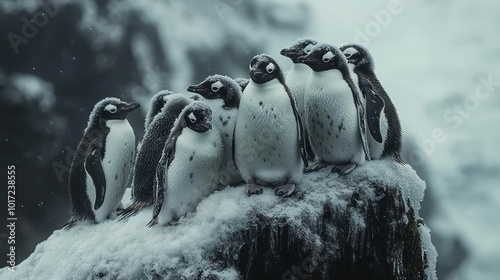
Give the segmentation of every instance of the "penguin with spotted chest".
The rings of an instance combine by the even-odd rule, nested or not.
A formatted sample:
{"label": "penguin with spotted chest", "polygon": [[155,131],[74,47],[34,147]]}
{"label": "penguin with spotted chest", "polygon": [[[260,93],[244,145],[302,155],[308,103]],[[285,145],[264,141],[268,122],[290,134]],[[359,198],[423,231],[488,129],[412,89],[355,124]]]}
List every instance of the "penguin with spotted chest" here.
{"label": "penguin with spotted chest", "polygon": [[301,123],[294,100],[286,84],[282,71],[274,59],[267,55],[262,54],[254,57],[250,63],[250,80],[242,95],[233,138],[233,152],[236,165],[246,183],[245,190],[248,195],[263,193],[262,186],[268,186],[275,187],[275,195],[286,197],[294,193],[295,187],[302,178],[304,166],[307,166]]}
{"label": "penguin with spotted chest", "polygon": [[[152,118],[148,123],[144,136],[139,146],[133,171],[132,186],[132,204],[125,209],[119,214],[121,219],[129,217],[133,215],[145,207],[153,205],[155,200],[155,187],[154,182],[156,169],[158,165],[164,145],[176,120],[181,112],[190,103],[194,101],[184,94],[162,91],[153,97],[151,103],[147,116],[152,116]],[[157,111],[160,103],[164,106],[155,114],[150,112]]]}
{"label": "penguin with spotted chest", "polygon": [[120,204],[122,197],[129,182],[135,150],[135,137],[134,132],[126,118],[131,111],[139,107],[138,103],[127,103],[115,98],[105,98],[96,104],[90,116],[89,121],[72,162],[69,175],[69,188],[72,207],[71,217],[63,228],[70,228],[78,222],[86,220],[98,223],[103,221],[113,213]]}
{"label": "penguin with spotted chest", "polygon": [[163,225],[174,224],[180,218],[190,212],[194,211],[201,200],[217,189],[219,183],[223,154],[223,147],[220,132],[212,127],[212,111],[206,103],[199,101],[195,101],[184,108],[176,122],[165,144],[156,172],[155,184],[156,192],[152,219],[147,225],[151,227],[157,224]]}
{"label": "penguin with spotted chest", "polygon": [[308,55],[299,57],[298,61],[306,64],[313,70],[307,82],[308,93],[304,101],[305,107],[306,123],[313,151],[316,156],[316,161],[307,171],[313,171],[324,167],[330,164],[334,164],[332,171],[338,171],[341,175],[350,173],[358,166],[362,165],[370,156],[368,144],[366,140],[365,123],[365,113],[363,105],[360,100],[360,95],[351,78],[345,57],[340,50],[330,44],[317,44]]}
{"label": "penguin with spotted chest", "polygon": [[[285,48],[280,51],[280,54],[289,58],[293,63],[292,67],[286,76],[286,81],[291,93],[295,100],[297,105],[297,109],[302,122],[305,120],[305,114],[304,97],[307,93],[306,87],[306,83],[312,71],[307,65],[298,61],[299,57],[309,54],[314,46],[319,42],[312,38],[299,38],[290,48]],[[311,148],[306,125],[303,122],[302,125],[304,132],[304,140],[306,143],[306,149],[309,159],[314,160],[314,154]]]}
{"label": "penguin with spotted chest", "polygon": [[205,102],[212,108],[213,114],[213,124],[221,133],[223,141],[224,151],[224,160],[220,183],[224,186],[231,185],[238,185],[244,182],[233,161],[232,153],[233,133],[238,113],[238,109],[241,96],[241,92],[240,85],[228,76],[218,75],[213,75],[208,77],[202,82],[196,85],[189,86],[187,91],[199,94],[206,99]]}

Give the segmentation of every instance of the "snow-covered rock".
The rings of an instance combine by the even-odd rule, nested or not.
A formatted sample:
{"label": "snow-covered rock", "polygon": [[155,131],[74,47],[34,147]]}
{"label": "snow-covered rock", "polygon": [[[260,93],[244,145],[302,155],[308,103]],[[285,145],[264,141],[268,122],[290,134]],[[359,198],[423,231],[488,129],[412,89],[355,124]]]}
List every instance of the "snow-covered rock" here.
{"label": "snow-covered rock", "polygon": [[209,196],[198,205],[196,212],[180,219],[179,224],[175,226],[149,228],[145,226],[151,217],[151,208],[146,209],[126,221],[109,220],[100,224],[79,225],[69,230],[57,230],[46,241],[39,244],[33,254],[16,267],[16,272],[0,269],[0,279],[369,279],[436,279],[435,270],[437,254],[431,242],[429,230],[418,216],[426,185],[411,168],[386,160],[369,162],[340,178],[328,168],[305,176],[298,192],[291,198],[276,197],[271,189],[265,189],[262,195],[247,197],[242,186],[228,187]]}

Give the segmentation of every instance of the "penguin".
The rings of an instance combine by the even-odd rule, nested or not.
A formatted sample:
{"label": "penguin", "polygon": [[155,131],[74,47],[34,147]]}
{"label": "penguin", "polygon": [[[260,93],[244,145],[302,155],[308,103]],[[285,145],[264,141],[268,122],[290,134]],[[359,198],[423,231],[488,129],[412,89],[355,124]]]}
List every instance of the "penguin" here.
{"label": "penguin", "polygon": [[90,115],[89,121],[72,162],[69,174],[69,189],[72,207],[70,220],[63,227],[70,228],[79,221],[88,220],[99,224],[111,215],[118,207],[125,190],[129,182],[135,150],[135,137],[134,132],[126,118],[130,112],[141,106],[137,103],[127,103],[115,98],[105,98],[96,104]]}
{"label": "penguin", "polygon": [[134,165],[132,181],[132,204],[119,214],[121,220],[133,215],[143,208],[154,204],[155,192],[154,179],[157,166],[165,143],[176,120],[182,111],[189,103],[194,101],[186,95],[167,91],[163,91],[152,98],[151,106],[148,113],[156,109],[157,103],[165,103],[160,111],[156,113],[147,128],[138,150]]}
{"label": "penguin", "polygon": [[242,95],[233,138],[233,152],[236,165],[246,183],[245,190],[248,195],[259,194],[263,191],[262,186],[270,186],[275,187],[275,195],[287,197],[294,193],[296,184],[302,179],[303,169],[307,165],[300,118],[298,114],[295,102],[287,86],[281,69],[274,59],[264,53],[253,57],[250,63],[250,81]]}
{"label": "penguin", "polygon": [[316,162],[306,171],[313,171],[324,167],[329,164],[334,164],[332,171],[339,171],[340,175],[348,174],[358,166],[362,165],[370,157],[368,145],[366,141],[364,109],[359,99],[359,93],[350,76],[346,60],[341,51],[332,45],[322,43],[315,46],[308,55],[299,57],[298,61],[306,64],[313,70],[307,82],[306,86],[308,93],[304,98],[306,122],[313,151],[316,156]]}
{"label": "penguin", "polygon": [[376,76],[374,72],[374,62],[372,57],[368,50],[361,45],[355,44],[351,44],[340,47],[348,62],[349,68],[354,74],[352,76],[355,83],[359,87],[366,104],[367,125],[370,132],[367,136],[371,157],[374,159],[380,159],[386,157],[391,157],[396,161],[403,164],[405,163],[401,156],[402,144],[402,132],[397,110]]}
{"label": "penguin", "polygon": [[248,85],[249,81],[249,79],[247,78],[236,78],[234,79],[236,83],[240,86],[241,91],[243,92],[247,85]]}
{"label": "penguin", "polygon": [[176,122],[165,144],[156,172],[156,193],[152,219],[147,226],[174,224],[176,220],[190,212],[194,211],[201,200],[217,189],[219,181],[223,155],[222,139],[219,131],[212,127],[212,112],[209,106],[201,101],[195,101],[184,108]]}
{"label": "penguin", "polygon": [[[145,131],[146,131],[149,125],[153,120],[156,115],[160,112],[165,105],[168,99],[169,94],[170,95],[176,94],[178,95],[180,93],[176,93],[172,91],[166,90],[162,90],[153,96],[150,101],[150,105],[145,119]],[[195,100],[199,100],[199,95],[196,94],[192,95],[188,95],[190,94],[186,95],[191,99],[197,101]]]}
{"label": "penguin", "polygon": [[233,133],[238,111],[241,95],[241,91],[240,87],[234,80],[227,76],[219,75],[213,75],[208,77],[199,84],[189,86],[187,91],[199,94],[206,99],[205,102],[211,107],[213,114],[213,126],[221,132],[223,141],[224,151],[224,161],[222,170],[220,183],[224,186],[230,185],[235,186],[244,182],[234,163],[232,153]]}
{"label": "penguin", "polygon": [[150,101],[150,105],[145,119],[145,132],[155,116],[159,113],[166,103],[167,99],[167,96],[173,93],[173,92],[166,90],[164,90],[159,92],[152,97]]}
{"label": "penguin", "polygon": [[[298,61],[299,57],[309,54],[314,45],[318,44],[318,41],[312,38],[299,38],[290,48],[285,48],[280,51],[280,54],[291,59],[293,63],[292,67],[287,74],[285,79],[290,91],[296,102],[299,115],[302,121],[305,120],[304,97],[306,93],[305,85],[312,71],[310,67]],[[304,131],[304,140],[306,143],[307,152],[310,159],[314,159],[314,155],[308,138],[307,127],[303,124],[302,124]]]}

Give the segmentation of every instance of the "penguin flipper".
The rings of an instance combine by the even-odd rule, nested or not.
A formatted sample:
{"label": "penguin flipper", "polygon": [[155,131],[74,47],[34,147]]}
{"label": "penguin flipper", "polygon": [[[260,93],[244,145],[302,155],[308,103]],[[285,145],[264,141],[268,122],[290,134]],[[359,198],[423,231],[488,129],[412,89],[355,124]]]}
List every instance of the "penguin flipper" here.
{"label": "penguin flipper", "polygon": [[360,133],[363,149],[365,153],[365,157],[367,160],[371,160],[371,157],[367,139],[366,135],[365,118],[365,112],[363,104],[362,104],[360,99],[360,95],[351,78],[350,77],[346,79],[345,79],[351,89],[351,90],[353,97],[355,106],[357,111],[358,119],[358,125]]}
{"label": "penguin flipper", "polygon": [[312,148],[312,145],[309,138],[307,130],[304,129],[304,134],[303,132],[305,144],[307,156],[308,156],[308,159],[313,161],[315,158],[316,157],[314,152]]}
{"label": "penguin flipper", "polygon": [[299,114],[297,109],[295,100],[290,92],[288,86],[284,85],[286,91],[290,100],[290,101],[295,118],[297,131],[297,138],[298,138],[300,154],[304,164],[304,168],[308,168],[308,153],[305,138],[306,136],[302,125],[302,121]]}
{"label": "penguin flipper", "polygon": [[155,182],[156,190],[156,195],[154,207],[152,220],[146,225],[149,227],[153,227],[158,221],[158,217],[162,208],[164,201],[165,189],[168,189],[167,170],[170,164],[173,160],[175,148],[175,141],[167,141],[167,142],[161,157],[156,170]]}
{"label": "penguin flipper", "polygon": [[236,168],[237,170],[238,168],[238,167],[236,163],[235,148],[235,136],[236,126],[234,126],[232,138],[232,158],[234,165]]}
{"label": "penguin flipper", "polygon": [[366,100],[366,115],[368,127],[372,136],[377,142],[382,143],[382,137],[380,127],[380,117],[385,107],[385,103],[382,97],[378,94],[374,92],[371,84],[368,80],[361,76],[357,76],[359,77],[359,83],[362,93]]}
{"label": "penguin flipper", "polygon": [[[94,210],[98,210],[102,205],[104,201],[105,197],[106,189],[106,181],[102,165],[101,152],[104,143],[92,143],[91,145],[95,148],[90,155],[85,158],[84,166],[86,171],[92,179],[95,188],[96,198],[94,204]],[[104,138],[101,139],[104,140]]]}

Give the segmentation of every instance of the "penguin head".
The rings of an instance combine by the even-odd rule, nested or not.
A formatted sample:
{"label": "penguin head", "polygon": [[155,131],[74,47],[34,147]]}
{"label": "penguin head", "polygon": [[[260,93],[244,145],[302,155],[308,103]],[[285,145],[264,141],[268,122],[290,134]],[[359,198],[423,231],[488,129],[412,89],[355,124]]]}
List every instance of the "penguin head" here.
{"label": "penguin head", "polygon": [[225,107],[238,107],[241,94],[241,88],[234,80],[227,76],[219,75],[214,75],[207,77],[204,81],[197,85],[192,85],[188,87],[187,91],[199,94],[207,99],[223,99]]}
{"label": "penguin head", "polygon": [[347,60],[349,64],[355,65],[355,68],[362,67],[367,67],[373,71],[374,69],[374,64],[373,59],[371,55],[368,50],[364,46],[357,44],[351,44],[340,47],[340,49],[343,53]]}
{"label": "penguin head", "polygon": [[112,98],[108,97],[98,102],[94,107],[90,115],[88,124],[87,125],[86,131],[92,127],[96,128],[105,125],[106,121],[111,120],[123,120],[127,117],[128,113],[135,109],[141,106],[137,103],[128,103],[121,100],[117,98]]}
{"label": "penguin head", "polygon": [[98,102],[94,107],[89,119],[88,128],[92,125],[97,125],[108,120],[122,120],[126,118],[129,112],[141,106],[137,103],[128,103],[121,100],[117,98],[110,98],[108,97]]}
{"label": "penguin head", "polygon": [[174,92],[166,90],[163,90],[154,95],[151,100],[149,110],[153,112],[155,116],[161,110],[167,102],[168,98],[168,96],[174,93]]}
{"label": "penguin head", "polygon": [[274,79],[278,79],[282,83],[284,82],[284,78],[281,70],[279,66],[274,59],[269,56],[265,54],[261,54],[253,57],[250,63],[250,76],[253,82],[257,84],[261,84],[266,83]]}
{"label": "penguin head", "polygon": [[187,127],[197,132],[202,133],[207,131],[212,128],[211,120],[212,122],[212,111],[210,107],[205,103],[201,101],[195,101],[187,106],[183,111],[182,116],[182,123],[183,121],[182,127]]}
{"label": "penguin head", "polygon": [[299,57],[298,60],[299,62],[307,64],[313,71],[318,72],[334,69],[343,69],[347,67],[347,63],[346,59],[343,54],[339,49],[332,45],[328,44],[318,44],[313,47],[310,53],[304,56]]}
{"label": "penguin head", "polygon": [[304,56],[310,53],[314,45],[318,44],[318,41],[312,38],[299,38],[291,47],[282,49],[280,53],[282,55],[287,57],[291,59],[293,63],[301,63],[297,60],[300,56]]}
{"label": "penguin head", "polygon": [[160,112],[167,102],[169,94],[170,96],[174,92],[166,90],[163,90],[154,95],[151,99],[149,109],[146,115],[146,119],[145,126],[146,128],[148,125],[153,119],[156,115],[160,113]]}
{"label": "penguin head", "polygon": [[132,110],[136,109],[140,107],[139,103],[129,103],[121,101],[117,102],[115,101],[111,101],[103,104],[101,108],[101,115],[100,117],[104,120],[124,120]]}

